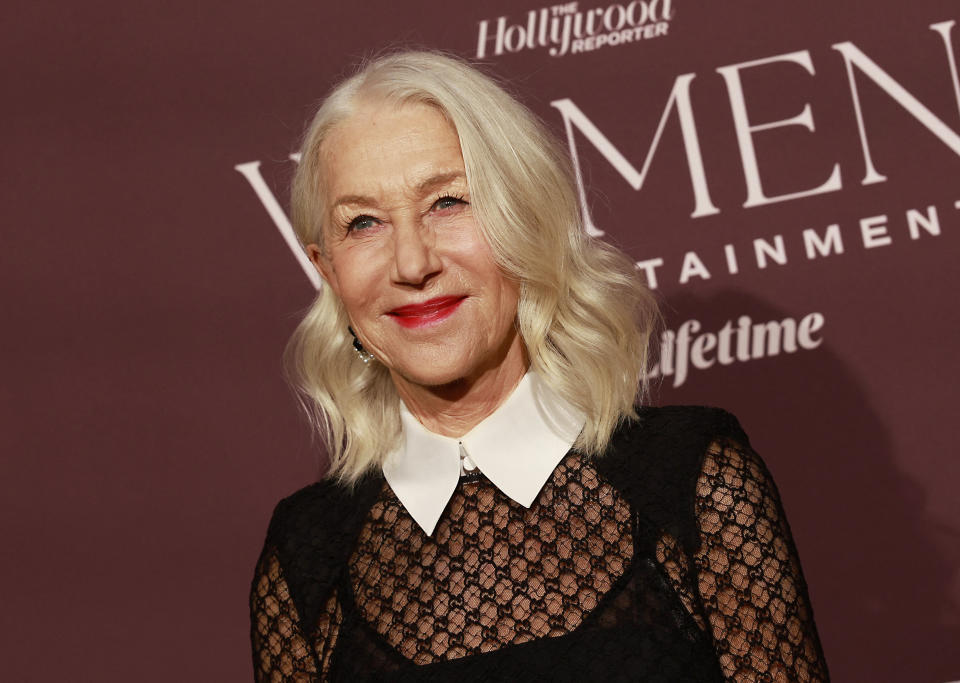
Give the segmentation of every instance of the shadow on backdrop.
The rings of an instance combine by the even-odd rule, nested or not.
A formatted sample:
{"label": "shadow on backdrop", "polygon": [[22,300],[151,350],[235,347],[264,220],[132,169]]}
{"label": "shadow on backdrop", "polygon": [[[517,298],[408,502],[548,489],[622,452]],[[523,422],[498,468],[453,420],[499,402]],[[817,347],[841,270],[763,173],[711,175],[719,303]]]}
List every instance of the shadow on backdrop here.
{"label": "shadow on backdrop", "polygon": [[[824,341],[817,349],[694,370],[681,387],[673,387],[672,376],[657,380],[652,393],[656,404],[685,403],[718,405],[738,415],[753,444],[767,462],[779,486],[800,554],[828,664],[834,681],[944,682],[960,678],[957,645],[960,641],[960,610],[952,583],[960,562],[960,528],[945,528],[927,515],[925,491],[898,468],[889,434],[853,372],[831,348],[829,317],[822,331]],[[684,320],[697,319],[703,326],[702,331],[717,331],[728,321],[746,313],[755,323],[782,319],[792,315],[751,294],[729,289],[709,298],[682,293],[670,295],[663,308],[668,328],[675,330]],[[909,459],[911,453],[900,453],[899,460]]]}

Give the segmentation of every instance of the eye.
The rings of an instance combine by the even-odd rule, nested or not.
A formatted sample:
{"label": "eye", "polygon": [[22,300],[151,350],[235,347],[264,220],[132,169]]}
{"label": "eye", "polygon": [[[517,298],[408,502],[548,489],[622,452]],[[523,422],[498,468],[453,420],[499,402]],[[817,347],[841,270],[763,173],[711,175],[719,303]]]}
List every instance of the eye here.
{"label": "eye", "polygon": [[449,209],[461,204],[467,204],[462,197],[445,195],[438,198],[434,203],[432,209],[441,210]]}
{"label": "eye", "polygon": [[347,232],[352,232],[356,230],[364,230],[372,227],[377,223],[377,219],[368,215],[359,215],[351,220],[346,226]]}

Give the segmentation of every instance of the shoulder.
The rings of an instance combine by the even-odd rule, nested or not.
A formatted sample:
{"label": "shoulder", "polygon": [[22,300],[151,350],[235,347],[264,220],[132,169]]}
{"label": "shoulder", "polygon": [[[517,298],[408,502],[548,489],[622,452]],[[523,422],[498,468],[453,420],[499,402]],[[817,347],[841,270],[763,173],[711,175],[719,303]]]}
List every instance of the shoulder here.
{"label": "shoulder", "polygon": [[740,451],[750,451],[749,440],[735,416],[721,408],[702,406],[667,406],[639,408],[637,418],[625,421],[614,434],[607,452],[597,463],[614,485],[626,495],[637,512],[657,529],[666,530],[693,544],[696,538],[692,532],[693,513],[697,484],[710,454],[722,453],[730,448]]}
{"label": "shoulder", "polygon": [[280,500],[276,505],[273,512],[270,525],[270,534],[277,534],[290,527],[294,527],[323,515],[327,512],[334,512],[341,507],[336,503],[341,503],[351,496],[351,491],[334,480],[325,479],[304,487]]}
{"label": "shoulder", "polygon": [[717,440],[733,440],[741,442],[745,446],[749,446],[749,441],[738,420],[734,415],[720,408],[704,406],[676,406],[644,407],[638,410],[638,417],[623,423],[615,434],[612,445],[616,449],[642,446],[646,452],[657,452],[665,448],[676,456],[688,455],[699,457],[711,442]]}
{"label": "shoulder", "polygon": [[614,433],[604,460],[609,460],[611,466],[624,468],[646,479],[653,478],[664,484],[668,483],[664,478],[673,478],[669,483],[681,484],[676,478],[692,469],[699,469],[706,454],[713,445],[723,446],[733,443],[744,449],[750,449],[749,439],[735,416],[721,408],[702,406],[641,407],[636,418],[624,421]]}
{"label": "shoulder", "polygon": [[306,538],[329,536],[345,528],[352,520],[365,514],[367,506],[379,483],[376,477],[369,476],[351,487],[332,479],[325,479],[307,486],[284,498],[275,506],[267,533],[267,541],[282,551],[291,549]]}
{"label": "shoulder", "polygon": [[349,555],[360,527],[380,487],[380,478],[369,476],[351,488],[329,479],[312,484],[281,500],[276,506],[270,522],[262,556],[275,558],[299,614],[305,625],[314,623],[324,601],[334,585],[341,569]]}

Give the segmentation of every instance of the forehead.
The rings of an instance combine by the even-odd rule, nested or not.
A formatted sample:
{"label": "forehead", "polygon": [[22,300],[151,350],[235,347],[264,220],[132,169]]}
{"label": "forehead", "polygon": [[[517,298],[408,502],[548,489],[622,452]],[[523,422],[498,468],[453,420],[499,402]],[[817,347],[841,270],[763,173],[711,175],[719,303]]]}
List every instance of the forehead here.
{"label": "forehead", "polygon": [[464,170],[459,140],[456,131],[443,114],[434,107],[420,103],[393,104],[379,100],[359,102],[354,113],[333,128],[319,149],[328,199],[333,200],[344,194],[371,196],[407,191],[429,177],[442,173]]}

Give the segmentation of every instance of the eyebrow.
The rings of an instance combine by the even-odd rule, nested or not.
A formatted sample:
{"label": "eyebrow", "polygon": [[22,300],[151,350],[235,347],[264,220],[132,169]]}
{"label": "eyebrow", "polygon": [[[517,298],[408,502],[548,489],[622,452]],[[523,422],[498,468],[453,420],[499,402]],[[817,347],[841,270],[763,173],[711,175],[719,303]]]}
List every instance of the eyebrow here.
{"label": "eyebrow", "polygon": [[426,194],[455,180],[464,179],[464,174],[459,171],[453,171],[451,172],[438,174],[426,179],[417,185],[417,191],[422,195]]}
{"label": "eyebrow", "polygon": [[[464,173],[460,171],[452,171],[437,174],[425,179],[416,185],[415,190],[418,195],[422,196],[427,194],[456,180],[465,179]],[[376,201],[371,197],[365,195],[351,194],[341,196],[337,199],[332,208],[336,208],[343,205],[376,205]]]}

